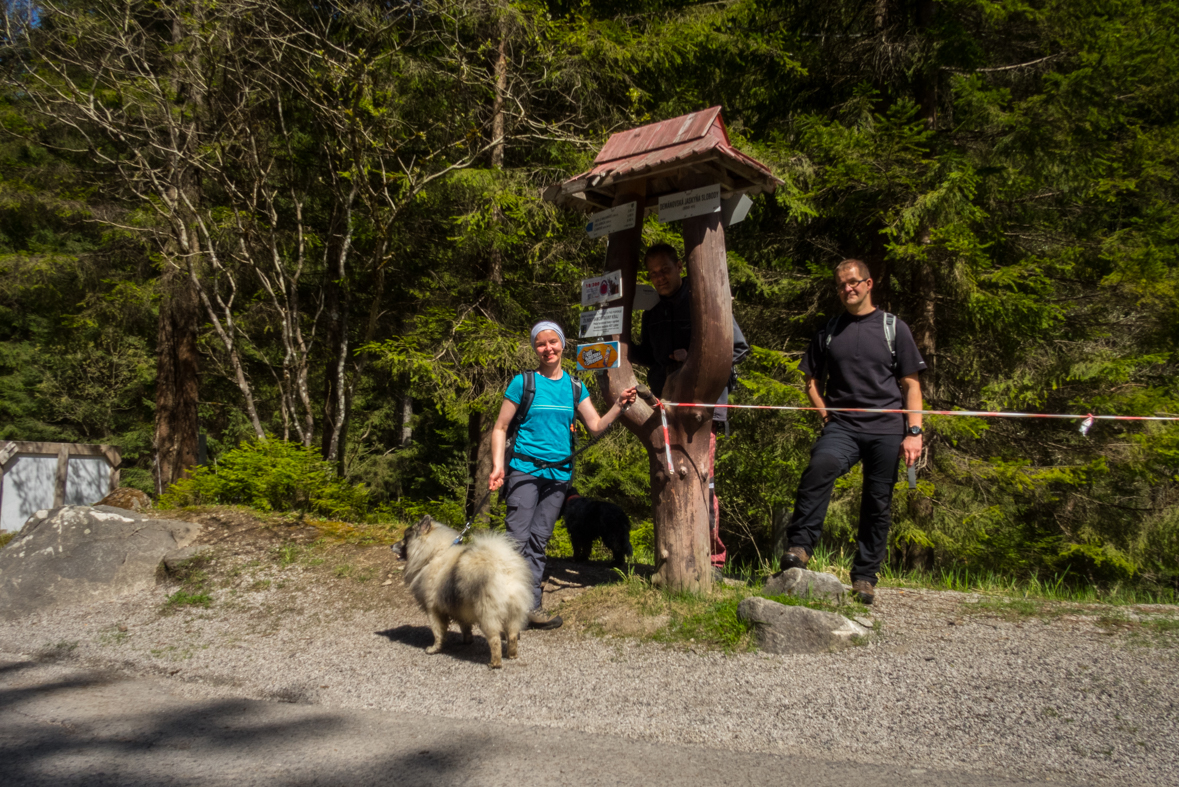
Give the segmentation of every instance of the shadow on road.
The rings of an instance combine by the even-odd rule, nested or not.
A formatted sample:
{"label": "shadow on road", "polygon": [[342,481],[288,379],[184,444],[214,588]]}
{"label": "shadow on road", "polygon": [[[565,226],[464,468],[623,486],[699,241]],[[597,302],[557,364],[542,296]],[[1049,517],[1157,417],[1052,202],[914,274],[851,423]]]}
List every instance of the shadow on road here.
{"label": "shadow on road", "polygon": [[[461,631],[451,630],[447,632],[442,649],[435,657],[445,656],[466,662],[487,664],[490,660],[490,647],[476,625],[473,631],[473,641],[469,644],[462,644]],[[391,642],[403,644],[420,650],[423,658],[432,657],[424,651],[433,643],[433,632],[426,626],[413,626],[407,624],[383,631],[373,632],[378,636],[384,637]]]}

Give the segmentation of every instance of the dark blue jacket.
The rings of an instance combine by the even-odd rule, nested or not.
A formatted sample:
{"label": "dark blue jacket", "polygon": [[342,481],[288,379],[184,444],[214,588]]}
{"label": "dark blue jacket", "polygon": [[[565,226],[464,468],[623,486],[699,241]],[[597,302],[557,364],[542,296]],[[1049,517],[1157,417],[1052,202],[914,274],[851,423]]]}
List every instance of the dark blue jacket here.
{"label": "dark blue jacket", "polygon": [[[651,368],[648,377],[649,387],[656,396],[661,396],[668,374],[682,365],[671,359],[672,352],[679,349],[688,350],[691,342],[690,292],[688,279],[684,278],[680,287],[671,297],[661,297],[659,303],[643,313],[640,343],[632,349],[630,357],[632,361]],[[733,365],[742,360],[749,354],[749,347],[734,317],[733,324]],[[730,381],[722,392],[717,404],[727,404],[730,388],[735,382],[730,375]],[[727,421],[727,409],[714,410],[714,421]]]}

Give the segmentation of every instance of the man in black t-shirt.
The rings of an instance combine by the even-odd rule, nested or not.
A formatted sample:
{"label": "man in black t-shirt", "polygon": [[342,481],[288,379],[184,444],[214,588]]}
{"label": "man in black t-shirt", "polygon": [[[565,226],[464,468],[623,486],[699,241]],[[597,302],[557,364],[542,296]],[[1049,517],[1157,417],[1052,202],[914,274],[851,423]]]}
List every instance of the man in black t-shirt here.
{"label": "man in black t-shirt", "polygon": [[872,603],[878,570],[885,556],[891,519],[891,499],[897,476],[899,455],[911,466],[922,454],[922,414],[829,412],[826,408],[923,409],[919,373],[927,369],[907,325],[895,317],[892,349],[887,334],[888,316],[872,304],[872,279],[864,262],[849,258],[835,268],[835,284],[846,312],[814,337],[799,366],[804,373],[807,394],[823,420],[824,427],[812,450],[810,462],[800,482],[792,518],[786,533],[787,548],[780,561],[784,569],[806,566],[818,541],[835,481],[859,462],[863,463],[863,484],[856,552],[851,569],[852,590],[863,603]]}

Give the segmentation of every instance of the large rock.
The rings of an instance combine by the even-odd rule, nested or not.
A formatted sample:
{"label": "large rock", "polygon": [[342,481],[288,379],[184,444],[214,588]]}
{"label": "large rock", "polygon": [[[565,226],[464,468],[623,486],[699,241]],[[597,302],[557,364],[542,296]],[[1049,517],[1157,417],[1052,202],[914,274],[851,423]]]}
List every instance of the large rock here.
{"label": "large rock", "polygon": [[842,603],[846,590],[839,578],[831,574],[816,572],[798,568],[792,568],[772,576],[766,583],[764,592],[769,595],[786,595],[803,598],[807,597],[829,599]]}
{"label": "large rock", "polygon": [[0,617],[12,619],[55,607],[110,599],[154,585],[157,569],[165,555],[192,543],[201,529],[198,525],[181,521],[153,519],[138,513],[110,507],[68,506],[39,512],[28,520],[18,534],[0,553]]}
{"label": "large rock", "polygon": [[95,507],[108,506],[135,512],[141,512],[152,508],[151,498],[145,493],[138,489],[131,487],[118,487],[101,500],[94,504]]}
{"label": "large rock", "polygon": [[781,654],[808,654],[841,651],[854,644],[853,638],[865,637],[870,633],[867,629],[838,614],[797,606],[788,606],[760,597],[749,597],[738,605],[738,617],[755,625],[758,644],[763,651]]}

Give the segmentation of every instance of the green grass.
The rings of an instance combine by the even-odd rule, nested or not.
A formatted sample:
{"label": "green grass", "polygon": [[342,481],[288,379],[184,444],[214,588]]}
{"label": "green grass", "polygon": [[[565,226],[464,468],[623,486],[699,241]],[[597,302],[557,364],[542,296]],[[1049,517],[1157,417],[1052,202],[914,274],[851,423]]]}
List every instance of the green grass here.
{"label": "green grass", "polygon": [[0,548],[4,547],[16,537],[17,533],[15,530],[10,532],[0,532]]}
{"label": "green grass", "polygon": [[[619,582],[595,587],[563,604],[561,614],[581,624],[587,632],[599,636],[623,635],[674,646],[720,650],[728,653],[749,651],[755,648],[753,627],[737,618],[737,608],[741,601],[752,596],[762,596],[786,605],[806,607],[851,616],[868,612],[866,607],[849,599],[843,604],[817,599],[765,595],[760,582],[754,576],[754,585],[732,586],[716,583],[710,595],[675,592],[655,587],[645,578],[619,570]],[[640,634],[619,619],[638,618],[667,618],[664,622]]]}
{"label": "green grass", "polygon": [[[1131,605],[1146,604],[1179,604],[1179,596],[1174,589],[1119,584],[1108,588],[1095,587],[1078,577],[1064,573],[1047,577],[1036,575],[1021,578],[963,567],[954,567],[925,571],[898,571],[885,564],[879,576],[879,585],[883,587],[913,588],[999,595],[1017,598],[1089,604]],[[835,551],[820,547],[815,550],[807,569],[835,574],[846,584],[850,583],[851,551]],[[755,570],[745,566],[728,569],[734,576],[771,575],[781,570],[776,558]]]}
{"label": "green grass", "polygon": [[192,606],[206,608],[210,607],[212,603],[212,598],[208,593],[202,592],[194,592],[184,589],[177,591],[168,597],[165,603],[165,609],[176,609],[182,607]]}

